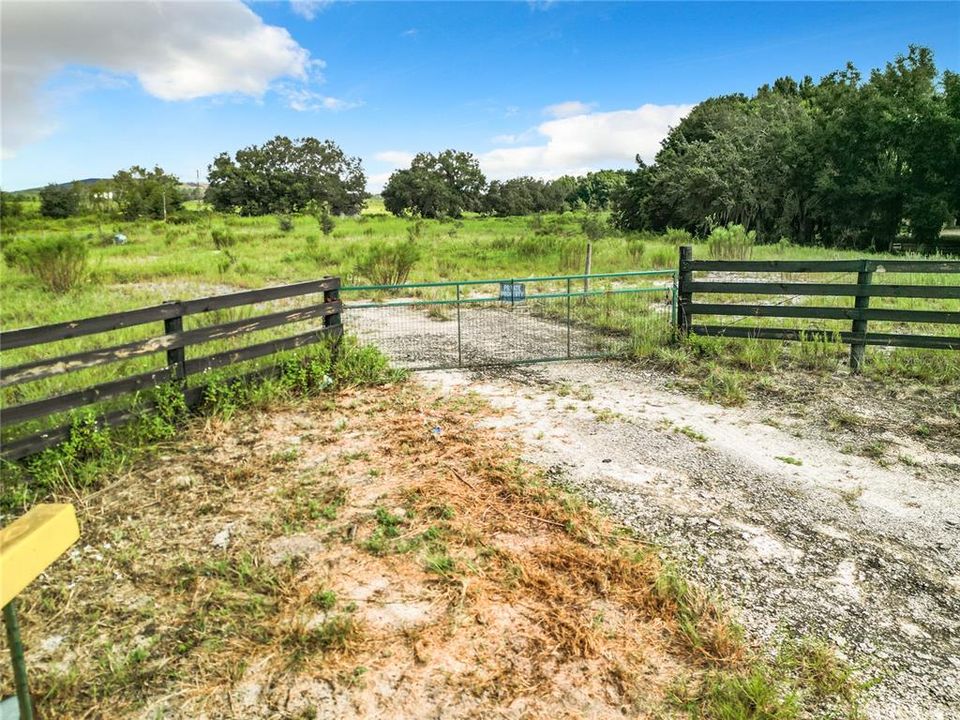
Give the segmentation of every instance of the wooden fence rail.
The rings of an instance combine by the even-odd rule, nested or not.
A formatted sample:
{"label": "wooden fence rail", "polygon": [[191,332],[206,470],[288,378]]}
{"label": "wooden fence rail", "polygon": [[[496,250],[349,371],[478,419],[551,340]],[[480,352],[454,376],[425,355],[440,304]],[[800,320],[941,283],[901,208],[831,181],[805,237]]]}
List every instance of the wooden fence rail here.
{"label": "wooden fence rail", "polygon": [[[156,322],[163,322],[163,334],[145,339],[20,364],[0,371],[0,387],[7,387],[162,352],[166,354],[166,366],[155,370],[101,383],[88,388],[4,408],[0,413],[0,427],[6,429],[18,424],[121,396],[172,381],[181,383],[188,406],[195,404],[202,397],[203,387],[187,388],[187,377],[314,343],[325,337],[338,338],[342,332],[339,278],[328,277],[318,280],[159,305],[68,322],[9,331],[0,333],[0,351],[39,345]],[[186,316],[281,299],[323,293],[323,302],[296,309],[280,311],[185,331],[182,319]],[[186,347],[217,341],[242,337],[249,333],[310,320],[322,320],[322,327],[287,337],[262,342],[197,358],[186,359]],[[14,459],[31,454],[62,441],[70,435],[71,426],[66,425],[7,442],[2,449],[3,458]],[[100,421],[109,426],[126,422],[133,414],[128,410],[116,410],[103,415]]]}
{"label": "wooden fence rail", "polygon": [[[850,365],[858,371],[864,359],[865,346],[872,345],[960,350],[960,336],[868,332],[869,321],[885,321],[945,325],[960,325],[960,311],[912,310],[870,308],[871,297],[938,299],[960,299],[960,286],[885,284],[873,284],[874,273],[947,273],[960,275],[960,261],[869,260],[807,261],[703,261],[694,259],[692,246],[680,247],[678,329],[685,334],[782,340],[821,339],[836,339],[851,346]],[[810,329],[694,324],[693,319],[696,315],[717,316],[796,318],[818,320],[850,320],[850,331],[832,331],[815,328]],[[853,307],[829,307],[775,304],[743,304],[694,302],[694,294],[732,294],[786,296],[853,297]],[[696,271],[716,273],[857,273],[857,283],[723,281],[694,280]]]}

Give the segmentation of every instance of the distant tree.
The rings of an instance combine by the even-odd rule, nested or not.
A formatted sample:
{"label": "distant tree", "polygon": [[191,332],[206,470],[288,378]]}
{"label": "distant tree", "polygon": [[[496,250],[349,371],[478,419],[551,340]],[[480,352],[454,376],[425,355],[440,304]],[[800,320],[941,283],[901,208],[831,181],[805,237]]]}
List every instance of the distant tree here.
{"label": "distant tree", "polygon": [[521,177],[503,181],[491,181],[484,197],[483,207],[485,212],[502,216],[519,216],[545,212],[561,212],[565,206],[565,194],[552,191],[552,183],[529,177]]}
{"label": "distant tree", "polygon": [[560,212],[579,209],[583,204],[578,194],[579,183],[579,179],[573,176],[565,175],[552,181],[549,185],[547,192]]}
{"label": "distant tree", "polygon": [[165,172],[159,166],[150,171],[140,166],[134,166],[126,170],[117,171],[112,180],[113,198],[120,214],[125,219],[130,220],[142,217],[162,219],[182,207],[184,199],[178,178]]}
{"label": "distant tree", "polygon": [[294,140],[283,136],[278,136],[260,146],[251,146],[237,151],[234,158],[225,152],[215,158],[209,170],[209,185],[204,199],[216,209],[228,212],[239,211],[242,215],[285,214],[301,212],[316,204],[326,204],[331,213],[352,215],[359,212],[367,195],[365,191],[366,180],[359,158],[348,156],[331,140],[321,141],[311,137]]}
{"label": "distant tree", "polygon": [[82,194],[78,183],[70,184],[49,184],[39,191],[40,203],[40,214],[45,217],[54,218],[66,218],[78,214],[81,206]]}
{"label": "distant tree", "polygon": [[21,196],[12,193],[0,191],[0,218],[8,219],[21,216],[23,209]]}
{"label": "distant tree", "polygon": [[652,184],[652,175],[651,168],[646,165],[638,154],[636,160],[638,166],[636,170],[627,175],[624,185],[615,191],[611,203],[612,207],[611,222],[616,228],[626,231],[636,231],[648,229],[650,225],[649,208]]}
{"label": "distant tree", "polygon": [[483,209],[483,194],[486,184],[486,180],[475,157],[471,153],[452,150],[446,150],[436,155],[421,152],[413,159],[410,168],[396,171],[392,174],[383,190],[382,195],[386,209],[396,215],[411,213],[429,218],[444,217],[460,217],[464,211],[479,211]]}
{"label": "distant tree", "polygon": [[628,171],[622,170],[601,170],[596,172],[591,172],[586,175],[577,179],[577,189],[576,194],[579,199],[588,209],[596,211],[609,209],[613,199],[622,189],[626,183]]}

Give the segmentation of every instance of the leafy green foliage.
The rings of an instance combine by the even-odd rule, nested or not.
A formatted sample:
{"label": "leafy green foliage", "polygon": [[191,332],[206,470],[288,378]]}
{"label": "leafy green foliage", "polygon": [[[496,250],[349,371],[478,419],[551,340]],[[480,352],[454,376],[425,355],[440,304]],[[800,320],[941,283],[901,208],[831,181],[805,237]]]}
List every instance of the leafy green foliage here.
{"label": "leafy green foliage", "polygon": [[336,226],[329,207],[327,203],[321,203],[316,206],[313,213],[317,221],[324,236],[329,237],[333,232]]}
{"label": "leafy green foliage", "polygon": [[478,211],[482,209],[483,192],[486,184],[486,180],[475,157],[470,153],[447,149],[438,154],[420,153],[415,156],[409,168],[396,171],[390,177],[382,193],[385,208],[396,216],[411,213],[427,218],[450,217],[458,218],[466,211]]}
{"label": "leafy green foliage", "polygon": [[39,191],[40,203],[40,213],[43,217],[54,218],[66,218],[78,214],[80,210],[82,195],[79,183],[71,184],[50,184]]}
{"label": "leafy green foliage", "polygon": [[238,211],[243,215],[287,214],[300,212],[315,204],[326,204],[332,213],[353,215],[359,212],[366,197],[366,177],[361,167],[359,158],[349,157],[331,140],[321,141],[311,137],[294,140],[284,136],[278,136],[260,146],[250,146],[238,151],[232,159],[228,153],[219,154],[210,167],[209,186],[204,199],[217,210],[230,212]]}
{"label": "leafy green foliage", "polygon": [[595,212],[584,216],[580,220],[580,225],[584,235],[591,241],[599,240],[609,234],[609,227]]}
{"label": "leafy green foliage", "polygon": [[503,181],[491,181],[483,199],[483,211],[489,214],[501,216],[522,216],[545,212],[562,212],[567,206],[568,196],[572,195],[572,189],[561,182],[550,182],[528,177],[521,177]]}
{"label": "leafy green foliage", "polygon": [[20,217],[23,213],[23,201],[21,196],[6,192],[0,191],[0,216],[5,222],[13,218]]}
{"label": "leafy green foliage", "polygon": [[913,46],[865,80],[852,64],[819,80],[782,78],[760,88],[751,99],[739,94],[712,98],[700,104],[668,134],[652,168],[640,164],[615,198],[614,221],[621,229],[663,229],[672,225],[703,235],[713,227],[737,224],[756,232],[759,242],[775,242],[783,236],[801,244],[820,244],[861,249],[886,247],[901,234],[909,233],[916,242],[929,243],[938,239],[943,225],[960,213],[960,78],[950,71],[938,73],[929,49]]}
{"label": "leafy green foliage", "polygon": [[112,182],[113,197],[122,218],[129,220],[144,217],[159,219],[164,219],[182,207],[184,198],[179,188],[179,180],[174,176],[165,172],[159,166],[150,171],[140,166],[134,166],[127,170],[121,170],[114,175]]}

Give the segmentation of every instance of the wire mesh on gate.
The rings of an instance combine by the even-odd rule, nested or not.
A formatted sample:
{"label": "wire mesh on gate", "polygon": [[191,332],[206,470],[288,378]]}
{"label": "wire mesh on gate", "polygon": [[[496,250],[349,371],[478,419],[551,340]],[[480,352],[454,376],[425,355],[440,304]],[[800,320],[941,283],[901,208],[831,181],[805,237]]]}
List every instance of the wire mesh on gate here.
{"label": "wire mesh on gate", "polygon": [[344,305],[343,320],[347,331],[362,343],[376,346],[398,366],[416,369],[471,367],[604,357],[628,353],[639,344],[661,344],[669,338],[676,311],[676,273],[668,270],[607,274],[413,284],[397,286],[355,286],[340,289]]}

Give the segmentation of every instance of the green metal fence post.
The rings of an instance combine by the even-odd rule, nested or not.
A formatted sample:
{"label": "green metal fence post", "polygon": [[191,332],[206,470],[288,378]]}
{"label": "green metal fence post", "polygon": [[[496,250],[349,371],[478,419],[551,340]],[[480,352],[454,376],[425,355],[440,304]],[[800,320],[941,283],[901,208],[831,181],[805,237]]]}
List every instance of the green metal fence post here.
{"label": "green metal fence post", "polygon": [[[858,288],[853,307],[858,310],[868,310],[870,299],[869,289],[872,282],[873,273],[869,269],[869,261],[864,260],[858,275],[857,283]],[[851,341],[850,367],[854,373],[859,373],[864,359],[866,345],[865,340],[858,340],[855,336]],[[855,318],[852,323],[852,334],[865,336],[867,332],[868,322],[865,318]]]}
{"label": "green metal fence post", "polygon": [[462,336],[461,313],[461,289],[459,284],[457,284],[456,289],[457,334],[458,367],[462,367]]}
{"label": "green metal fence post", "polygon": [[571,329],[572,325],[571,308],[571,293],[572,289],[571,280],[568,276],[566,283],[566,307],[567,323],[566,341],[567,348],[566,353],[567,359],[571,358]]}
{"label": "green metal fence post", "polygon": [[671,323],[674,328],[677,328],[678,310],[678,306],[679,278],[677,273],[674,274],[671,280]]}
{"label": "green metal fence post", "polygon": [[20,635],[19,625],[16,612],[16,600],[11,600],[3,609],[3,615],[13,668],[14,680],[18,704],[20,720],[33,720],[34,716],[28,687],[23,647]]}

